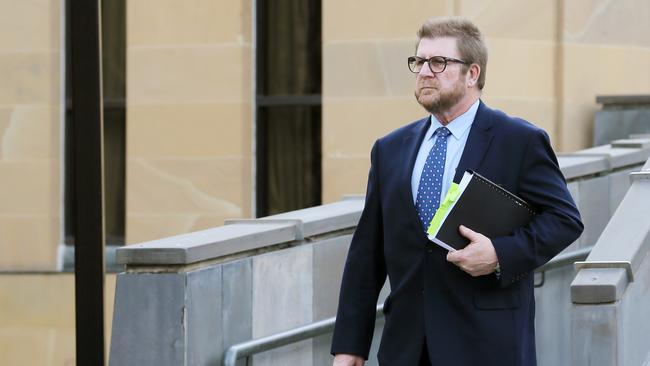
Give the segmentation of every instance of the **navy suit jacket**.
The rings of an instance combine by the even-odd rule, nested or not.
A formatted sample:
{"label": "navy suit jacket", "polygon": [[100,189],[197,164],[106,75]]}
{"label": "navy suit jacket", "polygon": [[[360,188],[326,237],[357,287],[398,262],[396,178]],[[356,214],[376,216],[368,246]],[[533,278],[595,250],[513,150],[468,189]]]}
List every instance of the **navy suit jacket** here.
{"label": "navy suit jacket", "polygon": [[432,364],[436,366],[493,365],[536,365],[535,353],[533,271],[578,238],[583,228],[579,213],[569,192],[546,133],[541,129],[525,121],[491,109],[481,101],[453,181],[459,182],[465,170],[471,169],[518,195],[537,208],[538,213],[529,224],[508,236],[491,238],[500,264],[501,274],[473,277],[446,261],[447,251],[429,241],[425,235],[413,204],[411,185],[411,176],[417,153],[430,121],[428,117],[402,127],[376,141],[372,150],[365,206],[351,243],[344,271],[331,352],[354,354],[368,358],[375,321],[375,308],[379,293],[388,274],[391,291],[384,304],[385,322],[378,358],[381,365],[398,366],[417,366],[425,340]]}

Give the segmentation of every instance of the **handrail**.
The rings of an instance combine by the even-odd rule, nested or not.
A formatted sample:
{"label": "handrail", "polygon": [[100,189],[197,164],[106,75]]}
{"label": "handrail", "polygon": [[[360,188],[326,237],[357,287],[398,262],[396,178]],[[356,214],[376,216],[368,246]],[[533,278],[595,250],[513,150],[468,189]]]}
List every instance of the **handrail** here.
{"label": "handrail", "polygon": [[581,249],[576,250],[571,252],[558,254],[558,255],[545,264],[537,268],[534,272],[543,272],[570,264],[576,261],[586,259],[589,254],[593,248],[593,246],[589,246]]}
{"label": "handrail", "polygon": [[546,271],[562,267],[567,265],[571,265],[577,261],[585,260],[593,249],[593,245],[588,247],[587,247],[570,252],[566,253],[562,253],[554,257],[550,261],[536,269],[535,273],[541,273],[541,281],[533,285],[537,288],[543,286],[545,282],[545,273]]}
{"label": "handrail", "polygon": [[[235,366],[237,360],[241,358],[246,357],[296,342],[332,332],[334,328],[336,317],[332,317],[314,323],[299,327],[279,333],[233,345],[226,351],[223,366]],[[576,261],[584,259],[588,256],[593,246],[591,246],[571,252],[558,255],[545,264],[536,269],[535,272],[544,274],[544,272],[553,269],[572,264]],[[376,309],[376,319],[383,317],[383,305],[378,305]],[[544,276],[541,283],[535,287],[538,287],[544,284]]]}
{"label": "handrail", "polygon": [[[332,317],[314,323],[299,327],[279,333],[233,345],[226,351],[223,366],[235,366],[237,360],[241,358],[246,357],[296,342],[332,332],[334,328],[336,317]],[[383,304],[376,307],[376,319],[383,317]]]}

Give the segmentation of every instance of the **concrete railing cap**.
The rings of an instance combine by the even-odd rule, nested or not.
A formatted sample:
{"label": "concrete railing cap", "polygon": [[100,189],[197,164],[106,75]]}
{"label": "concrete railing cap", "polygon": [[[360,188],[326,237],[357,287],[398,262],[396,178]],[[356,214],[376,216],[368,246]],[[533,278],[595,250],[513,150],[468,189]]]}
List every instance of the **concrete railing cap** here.
{"label": "concrete railing cap", "polygon": [[[590,301],[594,303],[601,302],[604,298],[614,301],[619,299],[628,282],[634,281],[634,275],[638,270],[650,250],[650,221],[647,214],[650,210],[650,179],[633,179],[631,186],[603,231],[586,261],[581,264],[576,278],[572,284],[572,301],[578,303],[585,303]],[[598,293],[604,288],[609,288],[606,296],[601,294],[590,300],[588,290]],[[590,276],[586,275],[598,269],[603,276]],[[612,275],[617,270],[622,270],[626,280],[621,279],[618,274]],[[632,173],[646,178],[648,171]],[[623,288],[617,288],[615,292],[610,291],[614,284]],[[617,297],[612,300],[610,296],[614,293]],[[650,158],[646,165],[650,164]],[[574,291],[574,287],[580,289]]]}
{"label": "concrete railing cap", "polygon": [[295,223],[285,222],[261,222],[256,225],[237,224],[224,226],[127,246],[117,250],[116,261],[121,264],[132,265],[175,265],[188,264],[221,257],[244,251],[295,240],[297,236]]}
{"label": "concrete railing cap", "polygon": [[566,179],[569,180],[602,172],[612,170],[608,155],[588,156],[572,154],[560,154],[558,157],[558,163],[561,170]]}
{"label": "concrete railing cap", "polygon": [[628,166],[641,164],[645,162],[650,155],[650,140],[642,139],[625,139],[616,141],[613,144],[603,145],[567,154],[558,154],[558,161],[565,177],[569,179]]}
{"label": "concrete railing cap", "polygon": [[134,265],[181,265],[215,259],[242,252],[277,244],[301,240],[306,237],[314,236],[357,226],[364,204],[363,200],[346,200],[339,202],[256,219],[228,220],[224,226],[127,246],[117,250],[116,260],[119,264]]}
{"label": "concrete railing cap", "polygon": [[627,139],[613,140],[610,145],[614,148],[629,148],[646,149],[650,148],[650,138],[631,138]]}
{"label": "concrete railing cap", "polygon": [[319,235],[356,226],[361,215],[364,205],[364,200],[356,199],[347,199],[339,202],[298,210],[266,217],[258,220],[284,220],[288,219],[301,220],[303,224],[303,237],[309,237]]}
{"label": "concrete railing cap", "polygon": [[596,103],[602,104],[606,107],[612,105],[650,105],[650,95],[646,94],[644,95],[605,95],[596,97]]}

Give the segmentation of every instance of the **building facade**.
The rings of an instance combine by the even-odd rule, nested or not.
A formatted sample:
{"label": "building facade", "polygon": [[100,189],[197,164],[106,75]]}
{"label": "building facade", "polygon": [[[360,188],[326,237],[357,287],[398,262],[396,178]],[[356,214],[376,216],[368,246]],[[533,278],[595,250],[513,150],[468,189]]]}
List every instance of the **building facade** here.
{"label": "building facade", "polygon": [[[253,217],[285,208],[273,199],[309,187],[293,207],[338,201],[344,194],[364,194],[371,147],[376,138],[425,114],[413,98],[414,77],[406,68],[406,58],[414,53],[415,33],[423,20],[436,15],[462,15],[474,21],[483,31],[490,50],[483,100],[490,106],[524,118],[546,129],[557,151],[573,151],[590,146],[596,94],[650,94],[650,3],[644,0],[595,1],[537,0],[522,2],[506,0],[311,1],[193,0],[181,2],[169,0],[126,0],[104,4],[105,79],[105,104],[122,112],[104,111],[109,145],[105,156],[112,180],[107,181],[107,238],[110,245],[130,244],[222,225],[225,219]],[[0,44],[0,335],[0,364],[74,364],[74,282],[72,274],[64,273],[65,252],[74,240],[69,238],[70,198],[67,157],[71,154],[66,135],[66,122],[71,108],[66,97],[66,5],[65,0],[1,1]],[[273,165],[279,161],[292,160],[279,150],[263,150],[300,141],[310,135],[311,144],[293,149],[293,154],[313,156],[304,170]],[[113,276],[107,276],[107,319],[111,319]],[[297,176],[309,175],[312,180],[291,186]],[[292,112],[272,114],[273,108],[294,108]],[[284,87],[278,85],[297,76],[295,84]],[[266,138],[278,133],[276,140]]]}

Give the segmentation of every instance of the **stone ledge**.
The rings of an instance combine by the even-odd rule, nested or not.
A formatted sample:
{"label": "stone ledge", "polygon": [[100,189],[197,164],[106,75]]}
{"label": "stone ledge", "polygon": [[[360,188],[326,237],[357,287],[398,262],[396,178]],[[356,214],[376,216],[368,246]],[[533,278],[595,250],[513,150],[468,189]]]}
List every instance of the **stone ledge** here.
{"label": "stone ledge", "polygon": [[[570,158],[585,158],[590,157],[598,159],[599,158],[605,160],[604,165],[606,168],[602,170],[604,172],[623,167],[639,164],[643,164],[650,156],[650,145],[644,147],[645,140],[641,139],[631,140],[628,139],[624,140],[617,140],[615,145],[603,145],[571,153],[558,155],[559,160]],[[585,160],[581,162],[579,161],[573,163],[573,169],[579,171],[590,171],[597,168],[595,166],[589,169],[578,166],[581,164],[589,165],[595,163],[592,161]]]}
{"label": "stone ledge", "polygon": [[612,95],[596,96],[596,103],[601,104],[606,108],[611,106],[628,105],[646,105],[650,107],[650,95]]}
{"label": "stone ledge", "polygon": [[594,304],[611,303],[619,300],[627,287],[628,280],[625,268],[586,268],[579,271],[571,285],[571,299],[574,304]]}
{"label": "stone ledge", "polygon": [[636,180],[632,184],[613,216],[600,236],[587,260],[589,261],[602,262],[614,261],[631,263],[632,272],[636,273],[650,248],[650,222],[647,218],[648,206],[650,199],[650,185],[648,180]]}
{"label": "stone ledge", "polygon": [[351,199],[338,202],[266,217],[258,219],[245,219],[227,220],[224,226],[132,245],[117,249],[116,260],[117,264],[134,265],[184,265],[221,258],[235,254],[278,244],[300,241],[306,238],[356,227],[364,205],[364,200]]}
{"label": "stone ledge", "polygon": [[309,237],[348,228],[355,227],[361,215],[365,202],[357,199],[349,199],[343,201],[289,212],[270,216],[258,219],[257,221],[276,220],[298,220],[302,221],[303,227],[303,237]]}
{"label": "stone ledge", "polygon": [[650,149],[650,138],[631,138],[629,139],[613,140],[610,145],[614,148],[629,148],[646,149]]}
{"label": "stone ledge", "polygon": [[261,221],[255,225],[245,224],[233,224],[201,231],[195,232],[127,246],[117,250],[116,257],[116,262],[120,264],[133,265],[178,265],[189,264],[230,255],[236,253],[280,243],[295,241],[297,237],[295,223],[286,222],[282,223]]}
{"label": "stone ledge", "polygon": [[558,156],[558,163],[563,174],[567,180],[575,179],[581,177],[596,174],[602,172],[611,171],[611,164],[609,160],[609,155],[588,156],[572,154],[562,154]]}

